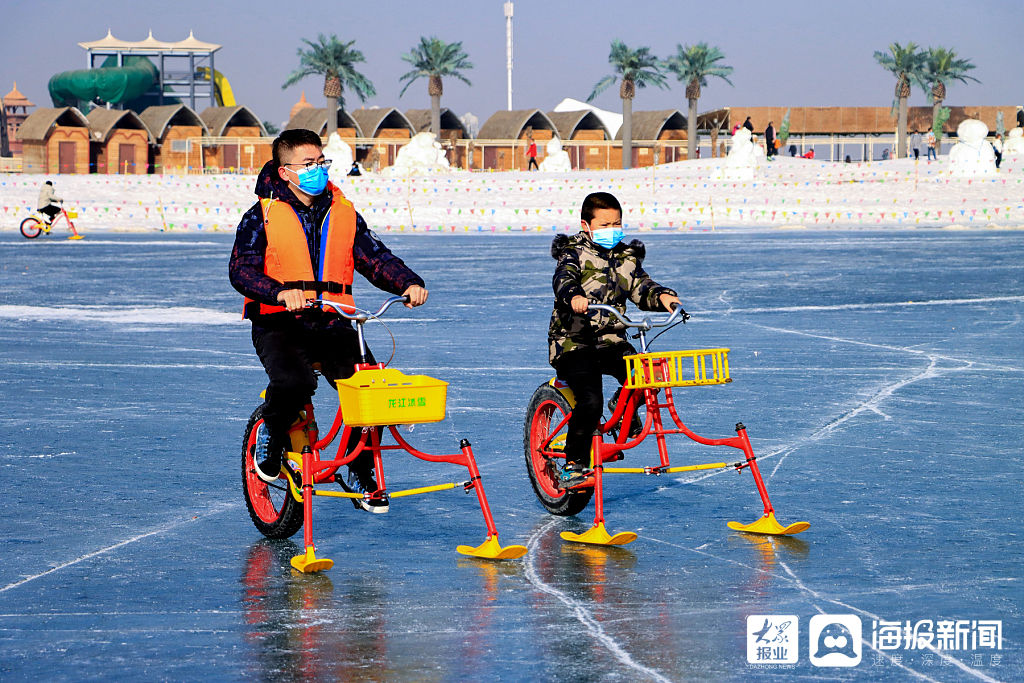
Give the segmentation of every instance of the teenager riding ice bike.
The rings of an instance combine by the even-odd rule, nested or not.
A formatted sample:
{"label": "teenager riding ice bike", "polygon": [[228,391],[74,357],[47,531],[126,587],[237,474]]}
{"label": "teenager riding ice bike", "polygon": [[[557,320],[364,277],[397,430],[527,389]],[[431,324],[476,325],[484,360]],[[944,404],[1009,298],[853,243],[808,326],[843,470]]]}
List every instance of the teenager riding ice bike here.
{"label": "teenager riding ice bike", "polygon": [[[638,535],[633,532],[607,533],[603,511],[603,478],[605,474],[631,473],[657,475],[687,471],[732,468],[740,472],[749,468],[763,505],[763,516],[750,524],[727,523],[731,529],[753,533],[782,535],[799,533],[809,528],[809,523],[799,521],[784,527],[777,521],[744,426],[737,422],[735,437],[712,439],[695,434],[680,419],[673,396],[673,388],[731,383],[726,348],[682,351],[649,352],[647,334],[653,328],[668,328],[684,321],[689,317],[679,306],[669,315],[633,319],[606,305],[590,303],[589,310],[613,316],[623,327],[636,329],[642,352],[625,357],[626,379],[609,418],[593,434],[589,467],[582,482],[566,487],[561,476],[568,423],[575,404],[573,392],[562,382],[554,378],[539,386],[532,396],[526,416],[524,439],[526,467],[534,490],[542,505],[552,514],[568,516],[582,511],[591,499],[595,497],[595,519],[592,528],[582,534],[561,532],[564,540],[603,545],[620,545],[632,542]],[[703,445],[733,447],[743,452],[743,460],[733,463],[721,462],[673,466],[670,461],[666,435],[681,434]],[[623,459],[624,452],[636,447],[652,434],[656,439],[659,460],[656,464],[640,467],[610,467],[605,464]],[[640,420],[640,408],[647,410]]]}
{"label": "teenager riding ice bike", "polygon": [[47,215],[38,210],[20,223],[20,231],[23,236],[30,239],[38,237],[42,233],[49,234],[55,225],[61,220],[65,221],[72,234],[67,239],[80,239],[84,237],[78,233],[72,220],[78,217],[77,211],[64,209],[61,205],[59,212],[54,215],[52,221],[47,221]]}
{"label": "teenager riding ice bike", "polygon": [[[266,484],[257,473],[254,460],[260,428],[263,421],[263,406],[256,408],[246,425],[242,454],[243,491],[250,516],[258,530],[270,538],[288,538],[304,526],[304,553],[291,558],[293,568],[308,573],[330,569],[334,561],[316,556],[313,538],[313,500],[315,496],[351,499],[354,503],[384,500],[458,488],[475,491],[487,531],[487,539],[477,547],[459,545],[456,549],[460,554],[489,559],[514,559],[528,552],[522,545],[501,546],[469,440],[461,439],[459,453],[438,455],[418,451],[399,432],[396,426],[443,421],[445,416],[447,383],[424,375],[407,375],[382,363],[368,363],[363,327],[368,320],[377,320],[395,303],[408,301],[407,297],[393,295],[374,313],[321,299],[309,302],[311,306],[326,307],[355,322],[361,357],[353,376],[337,382],[339,406],[329,431],[321,438],[314,416],[313,405],[308,403],[289,432],[291,445],[279,479]],[[450,463],[465,466],[470,479],[395,491],[386,489],[382,453],[393,450],[405,451],[425,461]],[[366,451],[372,455],[378,490],[361,493],[347,491],[335,475],[339,468],[350,463]],[[332,458],[324,452],[340,433],[338,451]],[[396,444],[382,444],[383,430],[388,431]],[[325,486],[337,482],[341,491]],[[349,443],[356,443],[348,453],[344,452]]]}

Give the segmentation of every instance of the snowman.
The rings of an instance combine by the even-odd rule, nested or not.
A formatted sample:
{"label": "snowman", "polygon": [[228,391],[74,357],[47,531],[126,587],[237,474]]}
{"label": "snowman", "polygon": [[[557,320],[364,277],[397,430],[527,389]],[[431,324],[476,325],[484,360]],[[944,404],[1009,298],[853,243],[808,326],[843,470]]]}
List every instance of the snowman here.
{"label": "snowman", "polygon": [[1003,150],[1004,157],[1017,156],[1024,156],[1024,129],[1017,127],[1012,129],[1008,132],[1004,141]]}
{"label": "snowman", "polygon": [[432,133],[428,132],[422,132],[412,137],[409,142],[398,150],[394,164],[382,170],[381,174],[387,177],[404,177],[420,175],[429,175],[449,172],[452,170],[443,149]]}
{"label": "snowman", "polygon": [[563,150],[560,140],[557,136],[553,136],[548,142],[546,146],[546,155],[544,159],[539,165],[539,170],[543,172],[567,172],[572,170],[571,162],[568,153]]}
{"label": "snowman", "polygon": [[348,144],[342,141],[339,135],[335,132],[329,136],[327,145],[323,150],[324,157],[332,162],[328,174],[329,181],[340,187],[344,179],[348,175],[354,159],[352,149]]}
{"label": "snowman", "polygon": [[732,135],[732,146],[724,162],[717,175],[720,180],[748,180],[753,179],[760,160],[759,148],[754,145],[751,132],[747,128],[741,127]]}
{"label": "snowman", "polygon": [[991,144],[986,139],[988,132],[988,126],[978,119],[967,119],[960,123],[957,129],[958,143],[954,145],[949,154],[949,168],[952,175],[960,177],[967,177],[987,175],[996,173],[995,154]]}

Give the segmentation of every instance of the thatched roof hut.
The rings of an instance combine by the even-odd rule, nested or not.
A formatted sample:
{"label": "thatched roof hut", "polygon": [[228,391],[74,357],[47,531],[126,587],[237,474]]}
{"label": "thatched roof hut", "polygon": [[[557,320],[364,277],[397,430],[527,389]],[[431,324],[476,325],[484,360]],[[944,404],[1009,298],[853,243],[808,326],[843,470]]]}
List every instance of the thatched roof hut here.
{"label": "thatched roof hut", "polygon": [[[632,113],[632,140],[686,139],[687,119],[679,110],[670,109],[666,110],[644,111],[636,111]],[[614,139],[622,140],[622,132],[621,128]],[[682,133],[682,137],[677,136],[678,131]],[[672,135],[665,135],[671,131]]]}
{"label": "thatched roof hut", "polygon": [[[555,126],[560,140],[573,140],[583,131],[599,131],[601,135],[598,139],[611,139],[611,134],[599,117],[591,111],[587,110],[559,112],[548,112],[546,115]],[[588,135],[587,139],[594,139],[594,135]]]}
{"label": "thatched roof hut", "polygon": [[524,110],[500,111],[490,117],[480,128],[478,138],[490,140],[511,140],[523,138],[529,129],[533,131],[541,130],[553,133],[557,130],[555,125],[545,113],[538,109]]}
{"label": "thatched roof hut", "polygon": [[400,137],[404,136],[398,131],[406,131],[410,137],[418,132],[406,116],[394,107],[390,108],[360,109],[352,112],[352,116],[359,125],[364,137],[371,138],[382,137],[382,132],[389,131],[385,137]]}
{"label": "thatched roof hut", "polygon": [[46,140],[52,129],[57,126],[89,128],[89,121],[76,107],[64,107],[62,108],[39,108],[27,117],[18,132],[18,138],[24,142],[40,142]]}
{"label": "thatched roof hut", "polygon": [[[326,108],[305,107],[296,111],[285,127],[285,130],[298,129],[306,129],[314,131],[323,137],[326,133],[328,119]],[[349,113],[342,109],[338,109],[336,122],[339,133],[342,137],[365,137],[359,125]]]}
{"label": "thatched roof hut", "polygon": [[140,118],[157,144],[161,143],[171,128],[177,126],[183,126],[192,128],[197,127],[201,129],[200,135],[209,134],[206,125],[199,115],[186,105],[182,104],[170,104],[172,105],[152,106],[147,108],[140,114]]}
{"label": "thatched roof hut", "polygon": [[206,125],[210,135],[216,137],[231,136],[231,128],[258,129],[259,136],[267,136],[266,130],[259,118],[247,107],[242,105],[227,107],[210,107],[204,110],[200,116]]}
{"label": "thatched roof hut", "polygon": [[[441,137],[453,137],[450,133],[458,133],[454,137],[461,139],[469,137],[468,132],[460,119],[446,107],[440,110]],[[430,131],[432,113],[430,109],[413,109],[405,111],[405,116],[417,133]]]}
{"label": "thatched roof hut", "polygon": [[76,107],[39,108],[25,119],[16,134],[17,138],[22,143],[24,171],[30,173],[79,173],[84,174],[89,172],[89,121]]}

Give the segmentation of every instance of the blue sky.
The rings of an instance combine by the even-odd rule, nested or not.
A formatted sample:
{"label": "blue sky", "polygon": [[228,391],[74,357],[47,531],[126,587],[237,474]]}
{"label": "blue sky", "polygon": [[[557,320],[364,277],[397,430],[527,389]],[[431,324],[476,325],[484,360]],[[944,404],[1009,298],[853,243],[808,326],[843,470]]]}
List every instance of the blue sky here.
{"label": "blue sky", "polygon": [[[607,61],[610,42],[618,37],[631,47],[647,45],[660,57],[675,53],[675,45],[705,41],[720,48],[733,68],[732,87],[716,79],[704,90],[699,109],[733,105],[890,105],[895,81],[873,62],[872,53],[894,41],[950,47],[976,64],[974,74],[982,83],[949,84],[947,104],[1024,104],[1024,4],[1017,0],[980,0],[963,9],[945,9],[942,2],[915,0],[845,2],[793,0],[773,3],[738,0],[722,4],[676,0],[636,0],[632,3],[515,0],[514,108],[552,109],[563,96],[585,99],[596,82],[611,71]],[[296,65],[300,41],[322,32],[355,41],[367,58],[361,69],[379,91],[365,105],[396,106],[402,109],[429,107],[425,80],[412,85],[401,99],[399,78],[409,67],[400,58],[424,35],[462,42],[476,68],[466,73],[473,87],[448,78],[442,103],[460,115],[470,110],[482,121],[505,106],[505,28],[501,0],[337,2],[227,2],[188,0],[160,3],[143,0],[37,0],[31,3],[5,0],[0,31],[0,94],[8,91],[13,80],[34,103],[51,107],[45,84],[53,73],[85,67],[86,53],[77,43],[102,38],[109,27],[122,40],[143,40],[151,28],[157,40],[183,40],[191,29],[200,40],[224,45],[215,58],[217,67],[230,81],[238,99],[263,119],[281,123],[303,89],[312,103],[322,106],[322,79],[313,76],[283,91],[280,86]],[[648,89],[639,92],[633,109],[686,108],[683,85],[672,79],[670,90]],[[597,98],[594,104],[612,110],[622,109],[614,86]],[[927,105],[926,95],[915,89],[910,104]],[[350,95],[347,106],[356,109],[361,103]],[[723,8],[711,15],[706,8]]]}

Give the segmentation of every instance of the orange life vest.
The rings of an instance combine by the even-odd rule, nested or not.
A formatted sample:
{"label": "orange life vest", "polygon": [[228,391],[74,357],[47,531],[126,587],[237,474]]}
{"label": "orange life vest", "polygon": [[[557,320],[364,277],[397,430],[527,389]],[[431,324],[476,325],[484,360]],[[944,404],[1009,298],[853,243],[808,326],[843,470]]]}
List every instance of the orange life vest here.
{"label": "orange life vest", "polygon": [[[313,299],[320,297],[353,307],[352,288],[354,269],[353,244],[356,231],[356,213],[352,204],[333,186],[328,187],[333,192],[332,205],[324,219],[320,233],[320,257],[319,272],[314,272],[305,234],[300,219],[288,203],[272,199],[261,199],[267,245],[264,261],[264,274],[292,288],[304,290],[306,298]],[[287,311],[284,306],[258,303],[246,297],[243,316],[250,318],[257,313],[263,315]]]}

